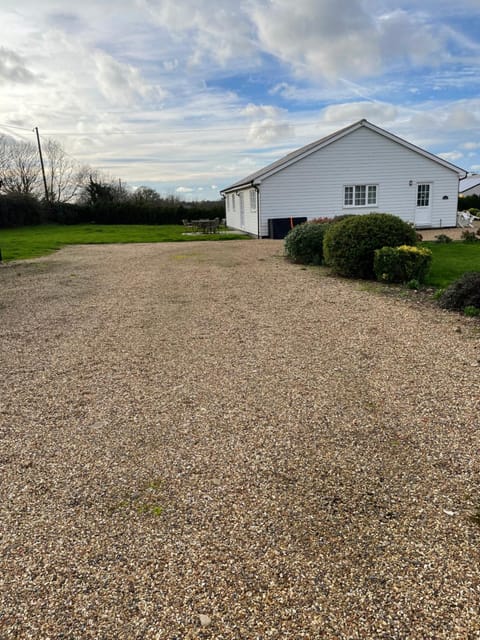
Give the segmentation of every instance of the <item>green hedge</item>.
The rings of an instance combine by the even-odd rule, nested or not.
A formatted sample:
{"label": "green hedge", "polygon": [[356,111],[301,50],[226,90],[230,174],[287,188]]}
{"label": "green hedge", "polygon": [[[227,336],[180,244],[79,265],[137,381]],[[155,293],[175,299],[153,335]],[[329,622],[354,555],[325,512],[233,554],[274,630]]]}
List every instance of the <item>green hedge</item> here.
{"label": "green hedge", "polygon": [[33,196],[26,194],[12,194],[10,195],[4,195],[0,196],[0,228],[37,225],[47,221],[47,217],[46,212],[42,204]]}
{"label": "green hedge", "polygon": [[17,194],[0,196],[0,228],[37,225],[44,223],[73,224],[83,224],[93,222],[100,224],[150,224],[161,225],[182,224],[182,219],[202,219],[225,218],[225,208],[223,200],[198,202],[185,202],[172,199],[165,199],[157,204],[140,204],[133,201],[125,201],[113,202],[101,201],[93,205],[88,205],[64,203],[54,203],[48,205],[32,196]]}

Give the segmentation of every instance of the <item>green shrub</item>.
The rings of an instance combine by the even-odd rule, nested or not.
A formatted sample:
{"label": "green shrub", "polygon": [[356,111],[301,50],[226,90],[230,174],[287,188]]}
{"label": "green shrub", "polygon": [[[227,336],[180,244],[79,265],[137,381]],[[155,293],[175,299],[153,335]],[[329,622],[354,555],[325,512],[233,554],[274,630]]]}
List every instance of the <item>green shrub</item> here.
{"label": "green shrub", "polygon": [[463,310],[465,315],[469,317],[476,317],[480,315],[480,308],[471,305],[467,305]]}
{"label": "green shrub", "polygon": [[480,308],[480,272],[467,272],[460,278],[447,287],[442,294],[439,299],[440,304],[443,308],[457,310],[461,311],[468,307],[473,307]]}
{"label": "green shrub", "polygon": [[453,242],[452,238],[445,234],[440,234],[435,236],[435,241],[438,243],[449,243]]}
{"label": "green shrub", "polygon": [[464,242],[469,243],[474,243],[478,241],[476,234],[474,231],[464,230],[462,233],[461,237]]}
{"label": "green shrub", "polygon": [[294,227],[289,232],[285,238],[285,254],[296,262],[303,264],[311,264],[320,265],[323,261],[323,241],[326,230],[330,227],[330,222],[320,222],[314,221],[301,224]]}
{"label": "green shrub", "polygon": [[429,249],[405,245],[398,247],[385,247],[375,250],[374,255],[374,270],[377,280],[392,283],[405,283],[412,281],[424,282],[430,266],[432,258],[432,253]]}
{"label": "green shrub", "polygon": [[324,241],[324,253],[325,261],[339,274],[344,276],[370,279],[374,279],[374,251],[386,246],[394,247],[405,244],[414,246],[416,242],[416,233],[414,228],[396,216],[384,213],[371,213],[369,214],[352,216],[330,226],[327,230]]}

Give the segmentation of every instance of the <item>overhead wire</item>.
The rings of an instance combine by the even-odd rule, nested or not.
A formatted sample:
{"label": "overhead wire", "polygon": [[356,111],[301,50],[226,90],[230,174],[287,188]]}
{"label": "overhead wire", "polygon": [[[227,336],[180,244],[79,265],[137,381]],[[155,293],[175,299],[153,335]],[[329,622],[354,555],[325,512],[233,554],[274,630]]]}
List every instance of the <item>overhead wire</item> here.
{"label": "overhead wire", "polygon": [[1,127],[17,129],[26,131],[31,132],[33,132],[33,128],[30,129],[25,127],[22,127],[15,125],[0,123],[0,125]]}
{"label": "overhead wire", "polygon": [[[42,135],[59,136],[81,136],[94,135],[98,136],[123,135],[146,135],[151,136],[156,134],[150,130],[139,130],[135,131],[122,129],[113,131],[54,131],[44,130]],[[172,134],[191,133],[204,133],[210,130],[207,128],[169,128],[167,131],[163,130],[158,130],[157,135],[165,136],[166,133]],[[247,124],[249,125],[234,127],[217,127],[210,129],[213,132],[249,131],[253,123]],[[277,125],[289,125],[298,128],[312,126],[308,123],[298,123],[282,120],[271,123]],[[26,131],[31,131],[31,129],[0,123],[0,127],[13,128],[20,129]],[[151,123],[158,125],[159,123]]]}

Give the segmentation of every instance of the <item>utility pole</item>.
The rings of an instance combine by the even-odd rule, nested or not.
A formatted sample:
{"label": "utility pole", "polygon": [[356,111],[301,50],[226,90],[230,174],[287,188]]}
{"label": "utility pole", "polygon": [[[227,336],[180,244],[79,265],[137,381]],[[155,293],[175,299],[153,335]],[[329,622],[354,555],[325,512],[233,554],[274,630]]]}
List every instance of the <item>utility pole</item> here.
{"label": "utility pole", "polygon": [[37,140],[40,159],[44,186],[45,194],[45,198],[48,205],[49,203],[49,197],[47,185],[44,165],[41,147],[40,138],[39,134],[38,127],[35,127],[34,130],[36,133]]}

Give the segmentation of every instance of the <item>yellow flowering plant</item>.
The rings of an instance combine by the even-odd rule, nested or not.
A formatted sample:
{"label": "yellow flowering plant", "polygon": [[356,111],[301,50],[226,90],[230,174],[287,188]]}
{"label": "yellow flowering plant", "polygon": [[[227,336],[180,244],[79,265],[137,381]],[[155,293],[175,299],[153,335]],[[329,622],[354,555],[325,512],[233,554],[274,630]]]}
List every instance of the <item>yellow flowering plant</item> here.
{"label": "yellow flowering plant", "polygon": [[384,247],[375,251],[374,264],[374,269],[377,279],[381,281],[393,283],[404,283],[415,280],[420,283],[424,282],[431,264],[432,256],[432,252],[427,248],[408,245],[402,245],[398,247]]}

